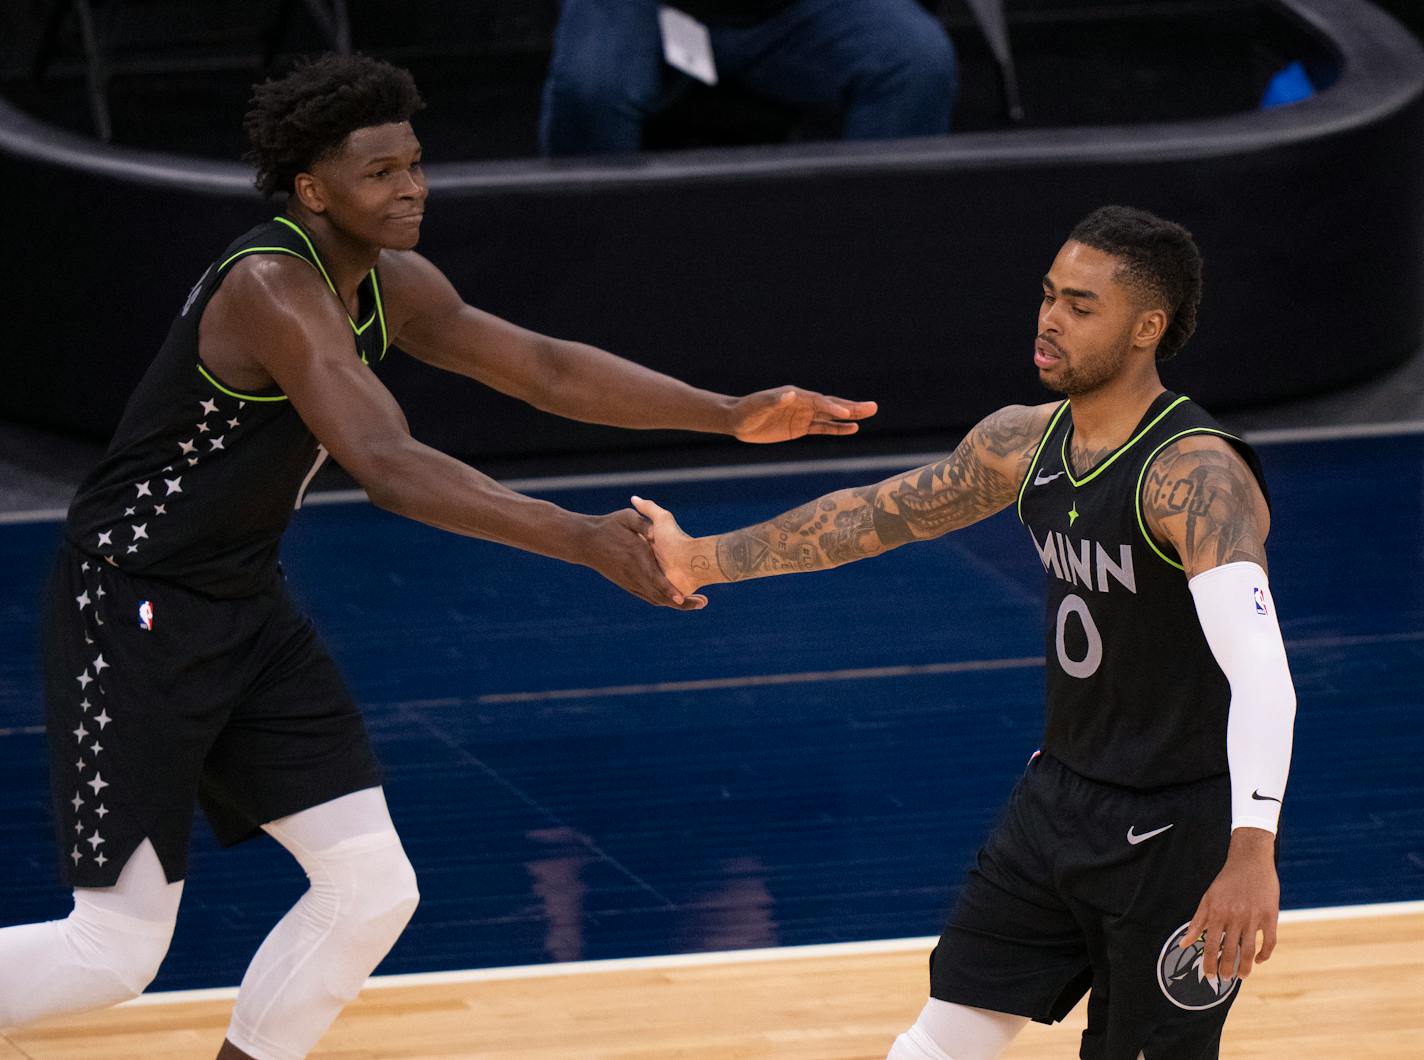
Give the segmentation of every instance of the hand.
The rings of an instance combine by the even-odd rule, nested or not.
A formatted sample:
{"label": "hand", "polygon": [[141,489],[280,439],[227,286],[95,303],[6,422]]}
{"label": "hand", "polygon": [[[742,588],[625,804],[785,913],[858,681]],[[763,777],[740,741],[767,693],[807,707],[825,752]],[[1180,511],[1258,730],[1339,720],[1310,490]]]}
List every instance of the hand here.
{"label": "hand", "polygon": [[819,394],[794,387],[788,386],[758,392],[738,399],[732,408],[732,433],[741,441],[751,443],[772,443],[794,439],[810,434],[848,435],[858,431],[858,421],[874,415],[877,410],[876,402],[854,402]]}
{"label": "hand", "polygon": [[[705,555],[700,555],[693,547],[695,541],[680,528],[672,514],[651,501],[634,496],[631,500],[636,510],[648,520],[644,533],[664,574],[675,589],[684,594],[690,594],[711,580],[711,562]],[[687,600],[700,600],[705,607],[706,596],[688,595]]]}
{"label": "hand", "polygon": [[673,585],[659,568],[646,533],[647,525],[641,516],[628,508],[602,516],[590,517],[590,533],[582,562],[625,590],[651,604],[685,610],[697,610],[707,605],[705,597],[687,596]]}
{"label": "hand", "polygon": [[[1233,831],[1226,863],[1204,895],[1180,945],[1184,949],[1205,935],[1202,971],[1208,977],[1229,979],[1239,960],[1238,974],[1243,978],[1249,975],[1255,961],[1266,962],[1275,948],[1279,903],[1279,883],[1274,862],[1274,834],[1261,829],[1243,827]],[[1257,933],[1263,934],[1263,944],[1257,949]]]}

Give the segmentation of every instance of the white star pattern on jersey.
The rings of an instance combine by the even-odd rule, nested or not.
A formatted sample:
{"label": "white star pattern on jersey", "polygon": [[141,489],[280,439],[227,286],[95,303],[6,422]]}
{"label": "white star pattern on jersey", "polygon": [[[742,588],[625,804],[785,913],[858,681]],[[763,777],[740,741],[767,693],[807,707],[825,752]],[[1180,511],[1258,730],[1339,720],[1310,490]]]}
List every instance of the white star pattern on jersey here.
{"label": "white star pattern on jersey", "polygon": [[101,732],[113,719],[107,714],[106,708],[100,714],[95,716],[95,719],[99,724]]}
{"label": "white star pattern on jersey", "polygon": [[224,449],[223,441],[225,436],[219,436],[210,440],[211,451],[222,450]]}
{"label": "white star pattern on jersey", "polygon": [[112,536],[112,531],[103,531],[98,536],[98,546],[112,545],[111,534]]}
{"label": "white star pattern on jersey", "polygon": [[165,479],[164,481],[167,488],[167,492],[165,496],[182,493],[181,484],[181,480],[182,476],[172,479]]}
{"label": "white star pattern on jersey", "polygon": [[144,539],[148,539],[147,528],[147,523],[142,524],[130,525],[134,540]]}
{"label": "white star pattern on jersey", "polygon": [[218,409],[217,403],[210,398],[201,402],[202,411],[205,416],[211,414],[216,413]]}
{"label": "white star pattern on jersey", "polygon": [[136,497],[151,496],[151,480],[136,484],[137,493]]}
{"label": "white star pattern on jersey", "polygon": [[103,780],[101,774],[96,773],[95,778],[86,784],[93,789],[95,795],[104,788],[111,786]]}
{"label": "white star pattern on jersey", "polygon": [[196,446],[193,439],[191,439],[179,443],[181,454],[190,454],[196,451]]}
{"label": "white star pattern on jersey", "polygon": [[211,429],[205,422],[199,422],[196,426],[197,430],[201,433],[206,433]]}

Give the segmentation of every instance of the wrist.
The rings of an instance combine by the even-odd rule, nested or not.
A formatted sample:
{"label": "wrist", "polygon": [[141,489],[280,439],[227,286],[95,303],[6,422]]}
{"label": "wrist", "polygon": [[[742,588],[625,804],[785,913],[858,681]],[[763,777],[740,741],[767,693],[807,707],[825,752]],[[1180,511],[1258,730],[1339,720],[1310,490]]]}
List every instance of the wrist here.
{"label": "wrist", "polygon": [[720,584],[726,581],[717,562],[717,539],[716,535],[689,539],[685,555],[685,568],[693,577],[695,584],[691,591],[695,591],[707,585]]}
{"label": "wrist", "polygon": [[1273,832],[1255,826],[1240,826],[1232,830],[1227,858],[1244,858],[1274,860],[1276,836]]}

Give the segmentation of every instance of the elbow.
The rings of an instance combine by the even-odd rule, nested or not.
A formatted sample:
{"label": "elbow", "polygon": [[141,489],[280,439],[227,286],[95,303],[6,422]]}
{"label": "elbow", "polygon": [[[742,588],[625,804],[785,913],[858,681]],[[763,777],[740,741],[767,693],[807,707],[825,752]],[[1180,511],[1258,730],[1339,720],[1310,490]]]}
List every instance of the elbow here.
{"label": "elbow", "polygon": [[385,445],[364,449],[358,454],[340,462],[363,490],[372,504],[379,508],[397,514],[408,514],[413,491],[413,469],[405,444]]}

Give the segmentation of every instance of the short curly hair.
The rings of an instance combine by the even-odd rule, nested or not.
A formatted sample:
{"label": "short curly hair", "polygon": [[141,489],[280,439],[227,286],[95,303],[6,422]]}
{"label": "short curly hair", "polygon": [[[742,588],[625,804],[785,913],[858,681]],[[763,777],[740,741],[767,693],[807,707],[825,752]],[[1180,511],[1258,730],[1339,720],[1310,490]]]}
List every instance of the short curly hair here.
{"label": "short curly hair", "polygon": [[1169,322],[1155,353],[1159,363],[1176,355],[1195,331],[1203,283],[1203,257],[1188,229],[1141,209],[1116,205],[1099,207],[1077,224],[1068,238],[1118,258],[1121,264],[1113,276],[1147,301],[1160,302],[1169,314]]}
{"label": "short curly hair", "polygon": [[255,85],[244,125],[251,147],[243,158],[255,166],[254,186],[266,197],[280,191],[292,193],[296,174],[309,170],[311,165],[339,149],[353,131],[372,126],[406,121],[425,106],[409,71],[360,54],[346,55],[330,54],[300,64],[285,76]]}

